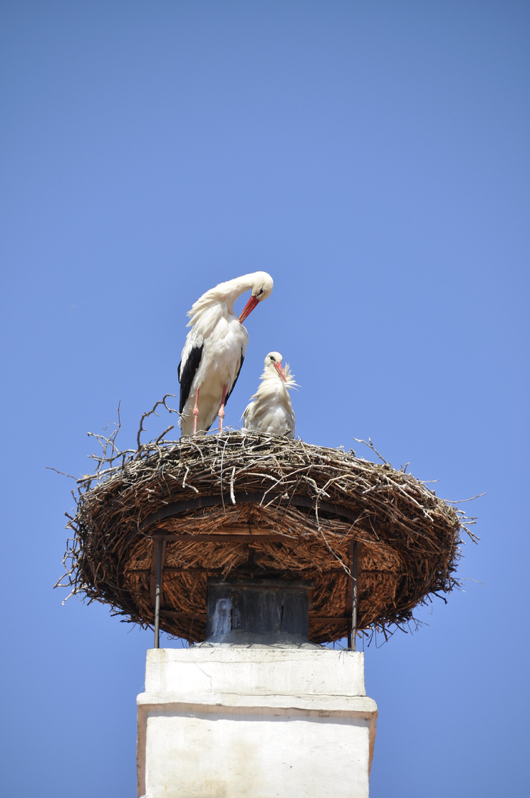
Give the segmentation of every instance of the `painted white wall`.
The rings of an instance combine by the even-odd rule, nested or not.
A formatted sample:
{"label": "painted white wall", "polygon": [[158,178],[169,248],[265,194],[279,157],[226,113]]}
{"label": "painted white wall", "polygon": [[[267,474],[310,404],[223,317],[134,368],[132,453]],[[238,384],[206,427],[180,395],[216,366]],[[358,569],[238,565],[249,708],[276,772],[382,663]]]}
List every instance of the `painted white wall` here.
{"label": "painted white wall", "polygon": [[147,798],[286,798],[367,798],[369,773],[374,742],[377,706],[364,692],[364,656],[361,652],[337,651],[312,647],[295,648],[267,646],[205,645],[188,649],[154,649],[147,651],[146,690],[138,698],[138,794]]}

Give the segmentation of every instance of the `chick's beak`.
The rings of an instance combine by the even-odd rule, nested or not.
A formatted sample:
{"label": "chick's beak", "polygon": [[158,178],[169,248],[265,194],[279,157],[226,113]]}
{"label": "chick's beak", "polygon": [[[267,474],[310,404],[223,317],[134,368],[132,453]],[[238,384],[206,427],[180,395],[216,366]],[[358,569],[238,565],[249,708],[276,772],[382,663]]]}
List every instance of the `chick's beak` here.
{"label": "chick's beak", "polygon": [[285,372],[280,362],[276,362],[275,361],[274,366],[281,378],[286,382],[286,377]]}
{"label": "chick's beak", "polygon": [[239,318],[239,322],[242,323],[250,314],[254,308],[255,308],[259,301],[256,296],[251,296],[248,301],[241,314]]}

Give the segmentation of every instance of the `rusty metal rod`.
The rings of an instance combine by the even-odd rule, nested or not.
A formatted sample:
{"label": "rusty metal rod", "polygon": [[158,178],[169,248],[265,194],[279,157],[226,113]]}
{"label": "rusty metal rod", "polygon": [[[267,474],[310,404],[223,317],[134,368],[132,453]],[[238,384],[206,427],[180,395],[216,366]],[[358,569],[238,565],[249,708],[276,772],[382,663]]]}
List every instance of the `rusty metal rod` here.
{"label": "rusty metal rod", "polygon": [[353,592],[352,599],[351,637],[351,650],[356,651],[356,645],[357,621],[358,599],[358,589],[357,566],[357,541],[354,541],[353,546],[352,578],[353,583],[352,588]]}
{"label": "rusty metal rod", "polygon": [[160,610],[161,588],[162,564],[162,558],[164,545],[162,539],[157,539],[156,543],[158,547],[157,554],[156,583],[155,581],[155,613],[154,636],[154,648],[159,649],[160,627]]}

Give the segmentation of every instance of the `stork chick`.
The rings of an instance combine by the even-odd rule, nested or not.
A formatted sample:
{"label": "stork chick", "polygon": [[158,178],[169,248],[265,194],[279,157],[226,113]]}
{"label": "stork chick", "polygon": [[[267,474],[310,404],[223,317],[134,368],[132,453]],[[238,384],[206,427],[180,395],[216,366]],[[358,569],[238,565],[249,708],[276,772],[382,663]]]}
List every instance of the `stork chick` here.
{"label": "stork chick", "polygon": [[289,394],[289,389],[297,385],[288,365],[282,368],[282,355],[277,352],[271,352],[266,356],[260,385],[243,414],[243,432],[263,433],[294,438],[295,430],[295,416]]}

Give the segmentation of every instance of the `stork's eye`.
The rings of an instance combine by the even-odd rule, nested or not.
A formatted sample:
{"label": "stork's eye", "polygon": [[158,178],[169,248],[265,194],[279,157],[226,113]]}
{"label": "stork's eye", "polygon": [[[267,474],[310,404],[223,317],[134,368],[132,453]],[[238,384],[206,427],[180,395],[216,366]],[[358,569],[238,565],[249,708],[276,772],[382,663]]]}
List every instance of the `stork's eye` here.
{"label": "stork's eye", "polygon": [[272,356],[270,356],[270,360],[273,362],[275,362],[275,358]]}
{"label": "stork's eye", "polygon": [[261,287],[258,292],[256,296],[258,297],[262,295],[264,293],[264,289],[265,288]]}

